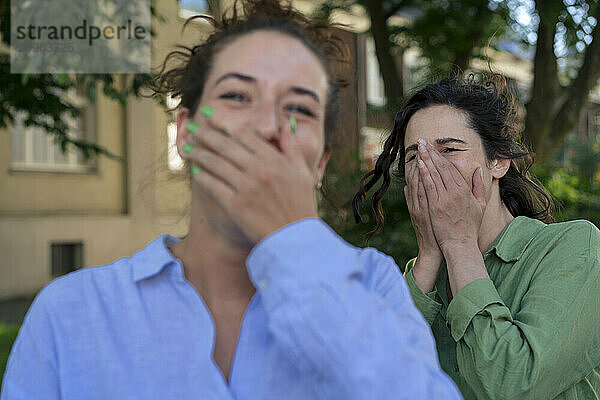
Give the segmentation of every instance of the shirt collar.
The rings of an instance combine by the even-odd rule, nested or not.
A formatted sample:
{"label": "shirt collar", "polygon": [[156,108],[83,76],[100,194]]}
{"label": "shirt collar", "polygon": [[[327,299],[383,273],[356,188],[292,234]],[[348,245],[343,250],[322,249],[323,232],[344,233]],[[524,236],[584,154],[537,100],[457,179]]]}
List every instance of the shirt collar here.
{"label": "shirt collar", "polygon": [[487,250],[486,255],[494,250],[496,255],[505,262],[510,262],[519,260],[529,245],[540,230],[547,225],[541,221],[523,216],[518,216],[509,223],[495,240],[489,249]]}
{"label": "shirt collar", "polygon": [[176,258],[171,253],[168,248],[180,240],[167,234],[164,234],[155,239],[144,248],[136,253],[132,256],[133,272],[133,280],[136,282],[149,278],[158,274],[167,266],[178,262]]}

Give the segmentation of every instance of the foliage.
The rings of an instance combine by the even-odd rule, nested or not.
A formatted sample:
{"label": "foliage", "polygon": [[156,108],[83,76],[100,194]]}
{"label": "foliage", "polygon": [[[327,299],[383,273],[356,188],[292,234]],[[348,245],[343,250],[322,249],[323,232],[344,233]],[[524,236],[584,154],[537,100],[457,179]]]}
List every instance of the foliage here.
{"label": "foliage", "polygon": [[11,348],[17,336],[20,326],[16,325],[8,325],[0,324],[0,388],[1,390],[2,377],[3,377],[6,365]]}
{"label": "foliage", "polygon": [[[326,193],[342,194],[341,201],[333,201],[326,196],[321,202],[320,207],[321,216],[337,233],[350,243],[359,247],[365,247],[366,234],[374,228],[376,224],[375,215],[371,208],[371,197],[378,185],[369,192],[367,199],[360,207],[363,223],[357,224],[353,218],[352,199],[358,188],[360,179],[364,172],[357,169],[352,171],[338,171],[328,172],[325,185]],[[402,189],[399,183],[393,182],[381,203],[385,213],[384,231],[370,239],[369,245],[393,257],[402,271],[406,262],[417,255],[416,238],[413,231]]]}
{"label": "foliage", "polygon": [[[61,147],[64,152],[70,146],[80,149],[86,158],[102,154],[120,160],[121,158],[93,142],[75,138],[69,135],[69,129],[65,118],[70,117],[79,117],[81,110],[74,100],[64,95],[66,92],[76,90],[84,93],[90,103],[95,103],[97,89],[101,90],[105,96],[118,102],[124,106],[129,96],[140,96],[143,88],[148,85],[151,79],[151,74],[123,74],[119,76],[110,74],[10,74],[10,55],[3,52],[0,56],[0,128],[4,128],[13,123],[16,114],[24,114],[24,126],[36,126],[45,129]],[[10,47],[10,0],[0,0],[0,34],[4,43]],[[152,19],[163,21],[164,17],[156,12],[155,6],[151,6]]]}
{"label": "foliage", "polygon": [[489,42],[492,37],[498,38],[502,37],[507,28],[508,10],[504,3],[497,3],[486,0],[435,0],[420,2],[419,7],[421,14],[413,20],[410,26],[402,30],[410,40],[410,44],[418,47],[430,66],[434,66],[437,71],[448,74],[455,66],[465,71],[469,66],[469,61],[475,57],[485,58],[485,52],[478,51],[490,44],[495,47],[497,41]]}
{"label": "foliage", "polygon": [[[533,61],[533,81],[527,95],[525,133],[528,144],[535,149],[540,160],[547,158],[552,151],[560,146],[571,131],[575,129],[587,105],[588,95],[600,78],[600,29],[597,25],[600,18],[599,0],[565,0],[559,1],[521,0],[328,0],[316,12],[321,16],[330,14],[337,9],[352,12],[353,7],[362,6],[371,20],[370,33],[373,39],[388,103],[398,104],[404,93],[401,89],[415,83],[412,76],[407,83],[392,59],[411,47],[419,48],[427,74],[443,74],[455,69],[467,70],[473,58],[488,58],[487,46],[511,53],[518,58]],[[421,76],[424,71],[419,67],[416,72]]]}
{"label": "foliage", "polygon": [[558,208],[555,214],[557,221],[563,221],[583,218],[589,220],[600,228],[600,141],[596,139],[578,140],[571,138],[564,146],[555,152],[552,159],[545,163],[534,168],[534,172],[539,178],[558,203]]}

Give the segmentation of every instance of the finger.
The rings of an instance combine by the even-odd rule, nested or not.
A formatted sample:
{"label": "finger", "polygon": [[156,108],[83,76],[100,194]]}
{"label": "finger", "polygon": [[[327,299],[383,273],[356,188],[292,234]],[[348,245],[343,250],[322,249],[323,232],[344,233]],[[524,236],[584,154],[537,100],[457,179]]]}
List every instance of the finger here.
{"label": "finger", "polygon": [[240,168],[245,170],[250,167],[253,156],[251,150],[244,146],[229,133],[225,128],[217,126],[209,122],[207,126],[193,134],[192,137],[194,148],[204,148],[226,159]]}
{"label": "finger", "polygon": [[419,207],[427,213],[428,213],[428,205],[427,196],[423,181],[419,180],[417,192],[418,201]]}
{"label": "finger", "polygon": [[244,172],[240,168],[223,157],[205,148],[199,147],[185,155],[185,159],[191,162],[192,165],[199,166],[204,173],[209,173],[230,187],[234,192],[238,188],[242,187],[244,180]]}
{"label": "finger", "polygon": [[[425,140],[419,139],[418,143],[419,143],[418,151],[422,162],[425,166],[430,176],[435,188],[439,194],[446,189],[446,187],[440,174],[438,170],[434,164],[431,158],[431,153],[427,149]],[[421,166],[421,163],[418,164]]]}
{"label": "finger", "polygon": [[472,192],[474,196],[481,205],[485,205],[485,188],[483,183],[482,170],[479,166],[474,172],[472,180]]}
{"label": "finger", "polygon": [[423,183],[428,202],[429,205],[439,200],[439,193],[434,182],[430,172],[425,163],[419,157],[418,164],[419,176]]}
{"label": "finger", "polygon": [[430,155],[433,163],[436,167],[445,183],[449,183],[454,182],[458,186],[462,186],[466,184],[466,182],[456,167],[444,157],[434,148],[427,142],[427,148]]}
{"label": "finger", "polygon": [[413,210],[418,213],[420,210],[418,199],[417,195],[419,178],[419,173],[417,165],[416,167],[416,162],[413,162],[410,169],[410,174],[409,189]]}
{"label": "finger", "polygon": [[207,171],[202,169],[196,165],[192,166],[193,175],[192,179],[202,188],[201,189],[220,204],[227,206],[231,204],[235,194],[231,187]]}
{"label": "finger", "polygon": [[234,136],[244,147],[250,150],[254,157],[254,159],[262,160],[270,165],[277,165],[277,163],[283,162],[286,158],[278,147],[274,146],[272,142],[266,139],[257,132],[251,131],[245,132],[235,133]]}
{"label": "finger", "polygon": [[413,212],[413,208],[412,201],[408,192],[408,187],[406,184],[403,188],[403,190],[409,214],[412,214]]}

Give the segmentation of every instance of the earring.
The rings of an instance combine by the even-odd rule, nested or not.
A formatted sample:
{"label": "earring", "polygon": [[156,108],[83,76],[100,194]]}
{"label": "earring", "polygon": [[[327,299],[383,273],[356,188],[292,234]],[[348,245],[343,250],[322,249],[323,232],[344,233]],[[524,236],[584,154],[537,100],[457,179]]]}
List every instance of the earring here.
{"label": "earring", "polygon": [[319,190],[322,188],[322,181],[319,181],[316,186],[316,189]]}

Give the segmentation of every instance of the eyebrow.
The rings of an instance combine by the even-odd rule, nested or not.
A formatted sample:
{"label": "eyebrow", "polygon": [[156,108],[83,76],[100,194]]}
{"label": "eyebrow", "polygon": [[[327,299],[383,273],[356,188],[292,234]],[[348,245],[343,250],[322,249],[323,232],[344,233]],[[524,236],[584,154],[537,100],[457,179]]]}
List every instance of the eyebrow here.
{"label": "eyebrow", "polygon": [[[442,145],[450,143],[468,144],[466,142],[460,139],[456,138],[447,137],[445,138],[436,139],[435,142],[438,145]],[[417,151],[418,149],[418,144],[414,144],[409,146],[405,149],[405,154],[409,153],[411,151]]]}
{"label": "eyebrow", "polygon": [[215,86],[221,82],[227,79],[236,79],[241,80],[247,82],[255,83],[256,79],[250,76],[239,73],[227,73],[222,76],[215,82]]}
{"label": "eyebrow", "polygon": [[304,95],[308,96],[312,98],[319,104],[320,104],[320,100],[317,94],[313,91],[302,87],[295,86],[290,89],[291,93],[292,92],[299,95]]}
{"label": "eyebrow", "polygon": [[[234,73],[227,73],[222,76],[215,81],[215,86],[221,82],[227,79],[236,79],[241,80],[245,82],[255,83],[257,82],[256,78],[246,75],[239,73],[232,72]],[[302,87],[296,86],[292,86],[289,91],[296,94],[300,95],[304,95],[308,96],[312,98],[319,104],[321,103],[318,95],[313,91],[309,89]]]}

